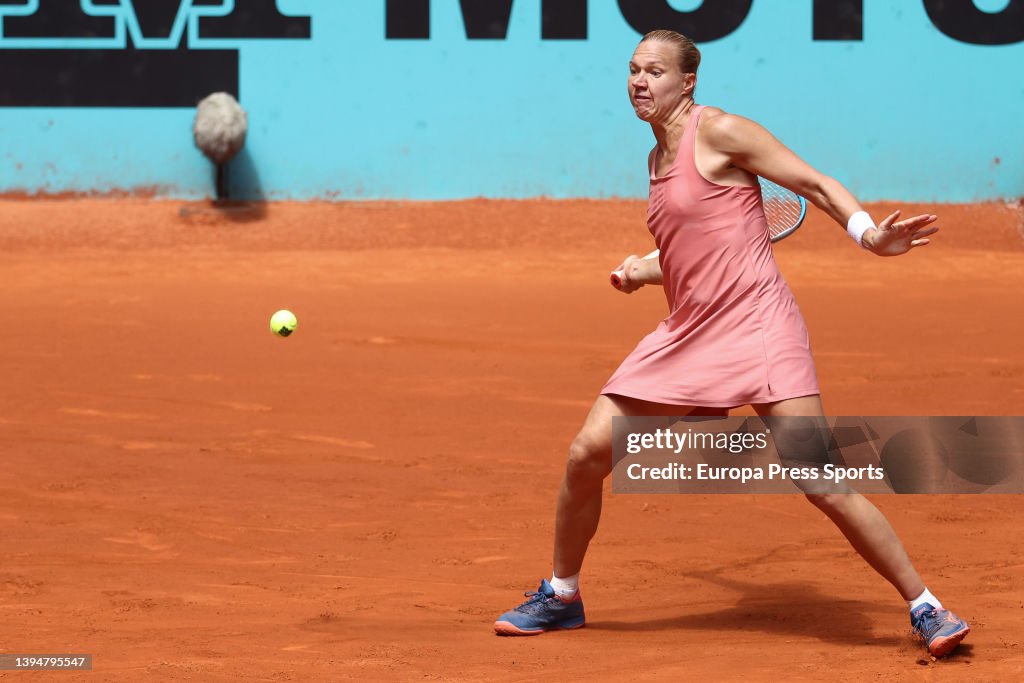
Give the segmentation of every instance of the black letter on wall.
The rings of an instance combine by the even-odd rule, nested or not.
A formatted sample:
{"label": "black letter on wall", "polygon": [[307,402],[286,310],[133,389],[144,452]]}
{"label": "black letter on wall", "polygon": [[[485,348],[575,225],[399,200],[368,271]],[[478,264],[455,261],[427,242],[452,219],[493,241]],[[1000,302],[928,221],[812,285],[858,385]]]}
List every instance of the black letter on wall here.
{"label": "black letter on wall", "polygon": [[618,0],[621,13],[632,28],[641,34],[657,29],[667,29],[674,30],[697,42],[708,42],[722,38],[732,33],[743,23],[751,7],[752,0],[706,0],[695,10],[688,12],[680,12],[670,7],[665,0]]}
{"label": "black letter on wall", "polygon": [[[471,39],[506,39],[513,0],[459,0],[467,37]],[[542,39],[587,39],[588,0],[542,0]],[[430,0],[386,0],[385,11],[386,39],[430,39]]]}
{"label": "black letter on wall", "polygon": [[130,4],[138,22],[142,35],[147,38],[169,38],[175,19],[181,5],[180,0],[136,0]]}
{"label": "black letter on wall", "polygon": [[814,0],[813,9],[813,40],[863,41],[863,0]]}
{"label": "black letter on wall", "polygon": [[983,12],[976,7],[972,0],[925,0],[924,4],[926,12],[934,25],[943,33],[956,40],[967,43],[981,45],[1004,45],[1024,41],[1024,0],[1010,0],[1009,4],[1002,11],[994,13]]}
{"label": "black letter on wall", "polygon": [[430,5],[429,0],[387,0],[385,8],[386,39],[430,39]]}
{"label": "black letter on wall", "polygon": [[460,0],[461,7],[467,38],[472,39],[506,39],[513,0]]}
{"label": "black letter on wall", "polygon": [[582,40],[587,39],[588,0],[542,0],[542,39],[559,39]]}
{"label": "black letter on wall", "polygon": [[115,20],[111,17],[98,17],[87,15],[82,11],[80,0],[41,0],[38,10],[31,16],[7,16],[3,21],[4,37],[13,38],[109,38],[115,35]]}
{"label": "black letter on wall", "polygon": [[[311,18],[286,16],[281,14],[277,7],[276,0],[235,0],[234,10],[230,15],[221,17],[201,17],[199,21],[199,38],[224,38],[235,39],[256,38],[307,39],[311,37]],[[208,3],[215,4],[217,0],[193,0],[192,6]],[[135,1],[140,4],[140,0]]]}

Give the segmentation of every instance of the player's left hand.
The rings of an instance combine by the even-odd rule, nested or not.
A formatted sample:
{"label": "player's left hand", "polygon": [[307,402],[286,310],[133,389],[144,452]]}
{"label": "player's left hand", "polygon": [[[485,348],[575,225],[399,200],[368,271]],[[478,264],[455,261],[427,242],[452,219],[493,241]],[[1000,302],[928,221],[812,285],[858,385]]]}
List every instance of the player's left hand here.
{"label": "player's left hand", "polygon": [[898,210],[887,216],[875,229],[870,229],[863,235],[862,242],[865,248],[880,256],[894,256],[903,254],[916,247],[923,246],[930,243],[928,237],[938,231],[937,227],[927,227],[936,221],[938,217],[932,214],[923,214],[900,221],[896,220],[902,212]]}

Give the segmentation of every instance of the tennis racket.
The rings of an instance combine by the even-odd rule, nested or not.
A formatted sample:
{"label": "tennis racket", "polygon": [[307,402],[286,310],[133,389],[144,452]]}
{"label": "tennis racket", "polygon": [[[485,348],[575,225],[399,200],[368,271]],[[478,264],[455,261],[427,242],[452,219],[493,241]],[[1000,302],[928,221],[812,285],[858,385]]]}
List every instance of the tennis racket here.
{"label": "tennis racket", "polygon": [[[795,193],[768,180],[759,177],[764,208],[770,240],[776,242],[792,234],[801,224],[806,216],[807,204],[805,199]],[[623,270],[615,270],[610,275],[610,283],[617,289],[621,289]],[[646,260],[657,258],[660,253],[658,249],[643,257]]]}

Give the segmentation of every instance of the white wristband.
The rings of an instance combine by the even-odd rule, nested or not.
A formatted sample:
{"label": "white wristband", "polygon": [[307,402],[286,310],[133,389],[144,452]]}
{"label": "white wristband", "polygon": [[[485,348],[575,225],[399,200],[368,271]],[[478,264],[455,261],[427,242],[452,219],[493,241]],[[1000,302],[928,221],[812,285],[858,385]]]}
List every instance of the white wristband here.
{"label": "white wristband", "polygon": [[848,233],[859,245],[863,246],[862,239],[867,230],[872,229],[877,227],[874,223],[869,214],[865,211],[858,211],[851,216],[848,221],[847,228]]}

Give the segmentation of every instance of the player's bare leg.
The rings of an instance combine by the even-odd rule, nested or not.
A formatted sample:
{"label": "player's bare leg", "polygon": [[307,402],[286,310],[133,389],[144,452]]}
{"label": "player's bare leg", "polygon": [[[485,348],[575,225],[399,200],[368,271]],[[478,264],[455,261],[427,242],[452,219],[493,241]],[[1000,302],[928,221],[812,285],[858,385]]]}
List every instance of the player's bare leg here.
{"label": "player's bare leg", "polygon": [[[557,499],[552,582],[544,580],[537,592],[526,594],[530,599],[515,609],[503,614],[495,623],[495,631],[502,635],[534,635],[549,630],[575,628],[583,625],[585,619],[576,584],[590,541],[596,533],[601,513],[604,479],[612,472],[612,418],[619,416],[675,416],[691,414],[696,411],[689,407],[657,404],[619,396],[601,396],[597,398],[580,431],[571,444],[565,471]],[[725,414],[724,410],[714,410],[714,414]]]}
{"label": "player's bare leg", "polygon": [[706,409],[658,404],[624,397],[601,395],[595,402],[583,426],[570,446],[566,468],[557,499],[553,563],[554,575],[560,577],[568,577],[579,573],[590,541],[596,533],[601,513],[603,481],[612,472],[612,418],[616,416],[678,416],[694,414],[726,414],[725,410]]}
{"label": "player's bare leg", "polygon": [[553,566],[555,576],[568,577],[579,573],[590,541],[596,533],[602,509],[603,481],[612,470],[612,417],[629,414],[626,406],[618,399],[602,395],[597,398],[583,426],[570,446],[566,467],[558,494],[556,509]]}
{"label": "player's bare leg", "polygon": [[[924,590],[925,586],[894,530],[883,514],[861,494],[852,491],[848,493],[808,493],[805,497],[833,521],[858,553],[880,574],[898,590],[905,600],[912,600]],[[824,415],[821,399],[816,395],[787,400],[775,403],[753,406],[759,415],[776,417],[783,416],[803,416],[820,417]]]}
{"label": "player's bare leg", "polygon": [[[864,496],[852,490],[844,493],[806,493],[807,499],[831,519],[862,558],[896,588],[910,607],[912,624],[927,642],[929,650],[935,657],[950,653],[968,633],[969,626],[950,612],[943,610],[941,604],[928,590],[891,525],[881,511]],[[822,417],[824,414],[820,396],[815,395],[768,404],[753,406],[760,416],[801,416]]]}

